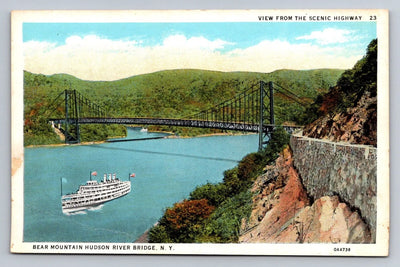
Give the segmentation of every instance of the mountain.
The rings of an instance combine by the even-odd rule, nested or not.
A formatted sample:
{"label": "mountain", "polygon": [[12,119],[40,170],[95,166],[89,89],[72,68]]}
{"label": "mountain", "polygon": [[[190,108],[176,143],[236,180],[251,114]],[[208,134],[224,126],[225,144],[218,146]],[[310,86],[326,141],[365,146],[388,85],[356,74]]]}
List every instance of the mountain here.
{"label": "mountain", "polygon": [[[327,92],[336,82],[344,70],[326,69],[299,71],[295,70],[280,70],[269,73],[237,72],[223,72],[189,69],[181,69],[179,70],[167,70],[143,75],[139,75],[115,81],[87,81],[65,74],[46,75],[24,72],[24,106],[26,126],[25,133],[31,132],[28,138],[41,135],[43,131],[37,131],[33,129],[38,119],[36,114],[47,114],[46,109],[61,92],[66,89],[76,89],[87,98],[100,105],[105,106],[109,116],[167,117],[171,118],[184,117],[215,105],[234,96],[239,93],[254,86],[258,87],[260,81],[272,81],[292,91],[303,99],[312,102],[319,95]],[[304,110],[302,106],[276,93],[275,101],[276,123],[286,121],[296,121]],[[201,133],[205,131],[200,129],[192,130],[175,128],[169,129],[180,134],[189,135]],[[83,126],[83,136],[86,128],[91,126]]]}

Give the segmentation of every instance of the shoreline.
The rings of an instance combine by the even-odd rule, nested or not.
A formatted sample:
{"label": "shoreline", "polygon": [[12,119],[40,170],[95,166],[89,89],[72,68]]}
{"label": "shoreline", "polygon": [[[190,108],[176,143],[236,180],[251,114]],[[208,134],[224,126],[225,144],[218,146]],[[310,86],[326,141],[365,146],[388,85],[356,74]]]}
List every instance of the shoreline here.
{"label": "shoreline", "polygon": [[[55,144],[37,145],[34,145],[24,146],[24,148],[31,148],[48,147],[54,147],[71,146],[89,145],[97,144],[101,144],[107,142],[105,141],[91,141],[89,142],[83,142],[76,144],[67,144],[63,143]],[[112,137],[115,138],[119,138],[117,137]]]}
{"label": "shoreline", "polygon": [[151,228],[147,230],[136,239],[133,243],[149,243],[148,235]]}
{"label": "shoreline", "polygon": [[166,138],[172,138],[170,139],[177,138],[183,138],[181,139],[188,138],[200,138],[205,137],[222,136],[239,136],[246,135],[259,134],[257,133],[245,133],[242,132],[238,133],[216,133],[204,134],[192,136],[182,136],[172,135],[164,137]]}
{"label": "shoreline", "polygon": [[[191,136],[183,136],[175,135],[175,134],[171,132],[155,131],[149,131],[152,133],[156,133],[171,134],[164,137],[162,138],[171,139],[176,139],[197,138],[209,137],[218,136],[233,136],[244,135],[248,135],[257,134],[255,133],[215,133],[199,135]],[[62,143],[56,144],[34,145],[24,146],[24,148],[28,148],[53,147],[72,146],[91,145],[107,143],[107,140],[119,138],[126,138],[126,136],[117,136],[113,137],[108,138],[110,139],[99,141],[93,141],[83,142],[75,144],[68,144]]]}
{"label": "shoreline", "polygon": [[159,223],[159,221],[157,221],[153,226],[148,229],[136,239],[133,243],[150,243],[148,238],[150,229],[158,225]]}

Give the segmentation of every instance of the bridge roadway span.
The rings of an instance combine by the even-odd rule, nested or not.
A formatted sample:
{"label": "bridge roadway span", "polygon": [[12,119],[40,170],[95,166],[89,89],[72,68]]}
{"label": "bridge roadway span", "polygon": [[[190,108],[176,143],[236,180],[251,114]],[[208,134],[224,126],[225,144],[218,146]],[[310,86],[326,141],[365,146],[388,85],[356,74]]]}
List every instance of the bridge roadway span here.
{"label": "bridge roadway span", "polygon": [[[259,124],[253,124],[237,122],[211,121],[200,120],[180,119],[151,118],[150,118],[78,118],[78,124],[123,124],[127,125],[131,124],[148,125],[160,125],[175,126],[186,127],[209,128],[228,130],[242,131],[249,132],[259,132]],[[295,126],[287,126],[283,125],[282,127],[288,132],[292,132],[301,127]],[[264,129],[264,132],[271,132],[277,125],[263,125]],[[65,119],[49,119],[49,121],[59,124],[65,123]],[[69,119],[69,124],[76,124],[76,119]]]}

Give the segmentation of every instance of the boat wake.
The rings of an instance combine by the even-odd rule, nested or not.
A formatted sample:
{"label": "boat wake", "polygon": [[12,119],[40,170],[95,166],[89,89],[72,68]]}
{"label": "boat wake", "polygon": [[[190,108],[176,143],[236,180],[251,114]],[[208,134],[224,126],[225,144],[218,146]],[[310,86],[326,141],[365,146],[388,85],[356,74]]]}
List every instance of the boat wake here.
{"label": "boat wake", "polygon": [[101,205],[89,208],[88,210],[91,211],[97,212],[101,210],[104,205],[102,203]]}
{"label": "boat wake", "polygon": [[77,215],[84,215],[88,213],[86,211],[82,211],[68,212],[63,211],[64,214],[68,216]]}
{"label": "boat wake", "polygon": [[102,204],[94,207],[92,207],[88,208],[88,209],[76,211],[72,211],[68,212],[69,211],[63,211],[64,214],[68,216],[75,215],[86,215],[87,213],[87,211],[97,212],[101,211],[103,206],[105,206]]}

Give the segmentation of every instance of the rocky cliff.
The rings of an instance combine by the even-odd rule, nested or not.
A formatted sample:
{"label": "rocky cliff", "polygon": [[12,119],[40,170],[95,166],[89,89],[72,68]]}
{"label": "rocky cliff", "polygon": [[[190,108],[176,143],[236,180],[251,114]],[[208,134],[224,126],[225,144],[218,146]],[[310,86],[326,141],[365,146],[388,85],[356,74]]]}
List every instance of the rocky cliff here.
{"label": "rocky cliff", "polygon": [[293,243],[368,243],[372,242],[371,234],[368,226],[362,219],[357,211],[352,211],[348,205],[340,202],[338,196],[324,196],[313,201],[307,194],[300,177],[293,164],[293,155],[291,150],[287,147],[276,161],[276,165],[266,166],[266,173],[258,177],[253,186],[252,190],[254,194],[253,201],[253,210],[249,219],[242,221],[241,232],[239,242]]}
{"label": "rocky cliff", "polygon": [[305,137],[300,134],[292,134],[290,144],[293,151],[294,164],[300,176],[309,196],[315,199],[325,196],[337,196],[354,210],[358,210],[363,219],[370,226],[373,242],[375,239],[376,230],[377,202],[377,149],[372,146],[343,143],[341,143]]}
{"label": "rocky cliff", "polygon": [[371,93],[367,91],[361,97],[355,106],[345,109],[345,111],[326,114],[304,128],[303,135],[309,137],[322,139],[326,139],[331,141],[346,142],[354,144],[359,144],[372,145],[376,147],[377,143],[377,96],[371,97]]}
{"label": "rocky cliff", "polygon": [[253,186],[252,190],[255,194],[253,201],[253,210],[249,219],[242,222],[240,242],[297,243],[307,243],[311,242],[324,243],[374,243],[376,239],[376,213],[377,173],[376,128],[376,97],[371,97],[368,91],[360,97],[356,105],[336,114],[327,114],[304,128],[304,136],[295,133],[291,137],[290,148],[287,148],[272,166],[267,166],[264,174],[258,177]]}

